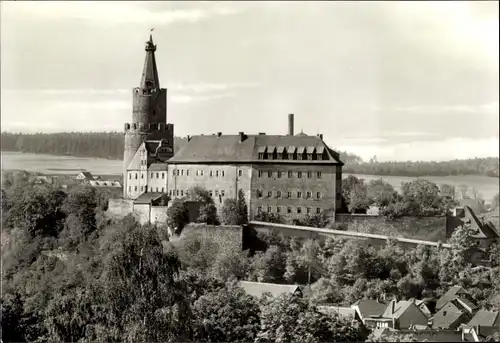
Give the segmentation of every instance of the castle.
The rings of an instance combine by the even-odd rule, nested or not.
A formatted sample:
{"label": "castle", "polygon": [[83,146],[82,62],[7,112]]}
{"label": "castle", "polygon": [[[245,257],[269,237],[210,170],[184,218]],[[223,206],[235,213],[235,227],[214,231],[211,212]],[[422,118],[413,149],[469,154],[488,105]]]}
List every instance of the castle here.
{"label": "castle", "polygon": [[220,132],[210,135],[188,136],[188,143],[174,155],[173,147],[174,125],[167,123],[167,90],[160,87],[155,57],[156,46],[151,36],[145,47],[146,56],[140,86],[133,89],[133,122],[125,124],[123,191],[124,199],[155,198],[167,193],[172,199],[185,197],[190,188],[196,185],[207,188],[219,208],[227,198],[236,198],[239,191],[243,190],[251,218],[260,211],[279,214],[288,220],[340,209],[341,199],[342,164],[338,153],[329,148],[323,140],[323,135],[309,136],[303,133],[294,134],[294,118],[292,113],[288,118],[288,131],[286,135],[247,134],[241,131],[236,135],[224,135]]}

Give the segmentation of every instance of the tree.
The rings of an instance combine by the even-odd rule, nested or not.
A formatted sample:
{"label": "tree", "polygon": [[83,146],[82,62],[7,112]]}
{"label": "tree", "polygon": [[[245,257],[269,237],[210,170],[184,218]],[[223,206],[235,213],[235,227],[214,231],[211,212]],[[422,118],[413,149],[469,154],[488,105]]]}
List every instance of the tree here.
{"label": "tree", "polygon": [[204,294],[195,301],[193,308],[196,329],[194,331],[196,341],[221,342],[251,342],[255,340],[259,327],[259,317],[260,311],[257,301],[251,296],[246,294],[236,283],[232,282],[225,287],[216,291]]}
{"label": "tree", "polygon": [[367,195],[370,200],[374,202],[376,206],[380,207],[384,207],[395,201],[397,197],[397,193],[392,185],[384,181],[380,177],[380,179],[371,180],[368,184],[367,189]]}
{"label": "tree", "polygon": [[236,200],[231,198],[227,198],[224,202],[221,213],[221,219],[223,224],[228,225],[236,225],[238,222],[239,216],[238,209],[238,205]]}
{"label": "tree", "polygon": [[262,212],[258,212],[254,217],[254,220],[257,221],[265,222],[282,224],[285,222],[282,216],[277,213],[267,212],[266,212],[260,211]]}
{"label": "tree", "polygon": [[367,189],[363,179],[359,179],[353,175],[349,175],[347,178],[342,180],[342,195],[346,203],[348,210],[352,213],[366,213],[366,211],[369,207],[371,202],[370,201],[367,194]]}
{"label": "tree", "polygon": [[217,209],[214,202],[213,198],[211,196],[209,191],[204,188],[200,186],[194,186],[187,191],[187,195],[186,200],[191,200],[200,203],[200,208],[197,220],[195,220],[199,223],[206,223],[209,225],[219,225],[220,223],[217,214]]}
{"label": "tree", "polygon": [[298,296],[286,293],[276,298],[270,298],[264,304],[261,314],[261,325],[256,342],[315,342],[355,341],[363,339],[362,338],[358,327],[336,316],[332,316],[321,313],[317,310],[315,306],[311,306],[307,301]]}
{"label": "tree", "polygon": [[499,195],[499,193],[495,194],[492,200],[492,209],[494,209],[500,206]]}
{"label": "tree", "polygon": [[415,213],[411,213],[414,215],[427,216],[431,215],[442,214],[444,211],[439,193],[439,189],[437,185],[429,181],[421,179],[418,179],[410,182],[402,182],[402,188],[403,202],[408,202],[412,204],[412,208]]}
{"label": "tree", "polygon": [[180,232],[185,226],[185,225],[189,223],[189,212],[188,208],[186,204],[183,200],[179,199],[175,199],[172,204],[167,210],[168,224],[169,226],[177,228],[177,231]]}
{"label": "tree", "polygon": [[286,257],[281,248],[272,244],[264,253],[258,251],[252,259],[250,269],[250,279],[262,282],[279,283],[283,281],[283,277],[286,269]]}

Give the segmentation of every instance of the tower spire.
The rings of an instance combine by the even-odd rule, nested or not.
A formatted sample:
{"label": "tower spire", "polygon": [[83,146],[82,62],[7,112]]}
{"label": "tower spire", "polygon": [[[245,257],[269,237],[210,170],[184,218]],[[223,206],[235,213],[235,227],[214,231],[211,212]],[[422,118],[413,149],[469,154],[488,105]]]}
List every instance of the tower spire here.
{"label": "tower spire", "polygon": [[147,89],[160,89],[160,85],[159,80],[157,68],[155,56],[156,46],[153,42],[152,34],[150,34],[150,38],[146,43],[145,49],[146,53],[145,61],[142,75],[141,79],[140,88]]}

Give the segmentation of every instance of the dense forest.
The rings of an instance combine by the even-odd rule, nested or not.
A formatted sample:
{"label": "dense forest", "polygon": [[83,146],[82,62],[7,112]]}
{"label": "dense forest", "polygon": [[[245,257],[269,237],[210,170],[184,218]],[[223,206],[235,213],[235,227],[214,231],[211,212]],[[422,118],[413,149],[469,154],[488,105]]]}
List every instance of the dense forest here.
{"label": "dense forest", "polygon": [[[23,134],[2,132],[1,137],[1,150],[6,151],[13,151],[37,153],[116,159],[123,159],[123,134],[115,132],[85,133]],[[492,157],[488,158],[478,158],[463,160],[455,160],[443,162],[377,162],[375,158],[367,162],[357,155],[341,151],[341,160],[345,162],[344,173],[403,176],[437,176],[460,175],[484,175],[492,177],[499,177],[499,158]],[[175,137],[174,142],[174,150],[177,151],[187,142],[187,138]]]}
{"label": "dense forest", "polygon": [[[163,226],[140,226],[131,215],[122,219],[108,218],[105,213],[107,205],[106,197],[95,188],[83,186],[67,191],[52,186],[34,187],[30,173],[21,172],[14,175],[10,183],[2,185],[2,276],[1,321],[3,342],[119,342],[297,342],[363,341],[367,334],[360,326],[339,315],[321,312],[318,306],[322,304],[350,305],[359,299],[424,298],[429,307],[454,284],[462,285],[480,308],[500,311],[500,250],[494,244],[489,252],[490,267],[475,268],[467,261],[475,246],[469,226],[458,229],[448,241],[452,248],[421,246],[411,249],[401,247],[390,241],[378,250],[363,245],[361,241],[335,238],[300,240],[270,234],[260,236],[267,244],[266,251],[253,254],[242,250],[237,242],[216,230],[187,234],[182,238],[170,239]],[[213,201],[206,190],[194,187],[189,194],[203,204],[197,222],[219,221],[228,224],[243,222],[246,204],[243,198],[226,202],[220,214],[213,211]],[[285,294],[275,298],[250,296],[238,285],[238,280],[303,285],[303,297]],[[180,230],[186,222],[186,199],[176,199],[169,210],[169,217]],[[419,341],[408,336],[404,341]],[[488,338],[494,342],[498,336]]]}

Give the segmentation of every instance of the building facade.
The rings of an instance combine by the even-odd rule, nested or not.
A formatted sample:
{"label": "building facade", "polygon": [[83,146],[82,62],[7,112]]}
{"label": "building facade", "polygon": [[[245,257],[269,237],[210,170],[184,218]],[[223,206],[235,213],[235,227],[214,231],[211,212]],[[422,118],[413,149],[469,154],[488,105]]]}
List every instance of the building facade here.
{"label": "building facade", "polygon": [[134,104],[133,123],[125,125],[124,182],[124,198],[135,199],[144,193],[166,193],[172,198],[184,198],[191,187],[198,186],[208,189],[219,209],[227,198],[236,198],[241,189],[244,193],[251,219],[259,212],[276,213],[288,220],[340,209],[341,199],[342,164],[338,154],[327,146],[322,135],[309,136],[302,133],[293,135],[294,115],[288,115],[288,133],[284,135],[267,135],[263,133],[251,135],[240,132],[236,135],[224,135],[220,133],[188,137],[188,142],[173,156],[173,124],[166,124],[166,89],[160,89],[154,54],[156,48],[151,39],[146,44],[146,60],[140,87],[134,89],[133,100]]}

